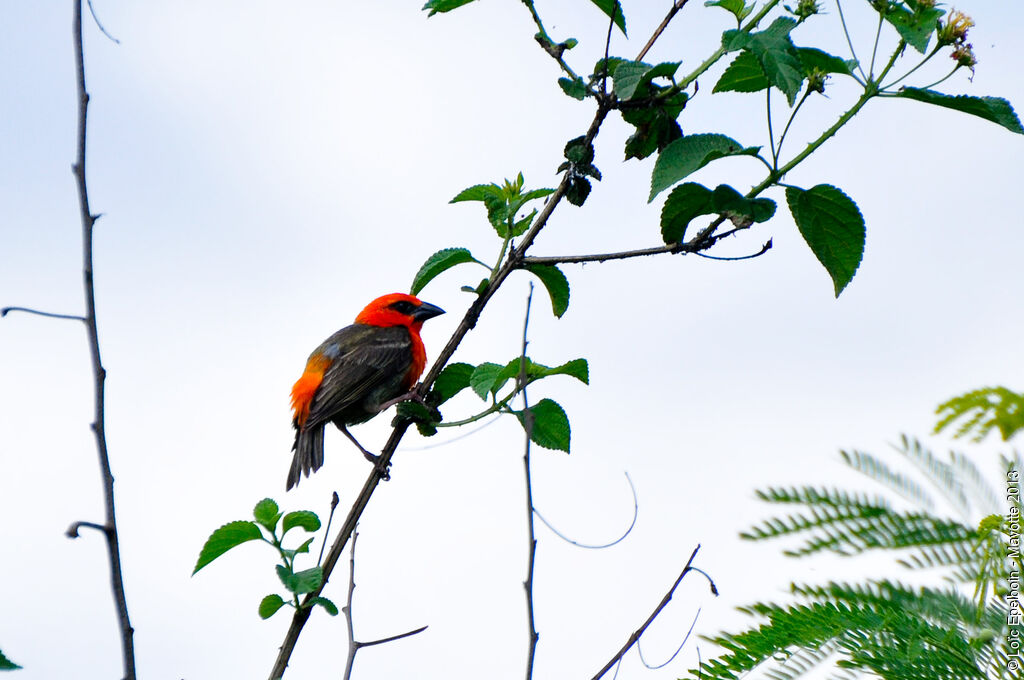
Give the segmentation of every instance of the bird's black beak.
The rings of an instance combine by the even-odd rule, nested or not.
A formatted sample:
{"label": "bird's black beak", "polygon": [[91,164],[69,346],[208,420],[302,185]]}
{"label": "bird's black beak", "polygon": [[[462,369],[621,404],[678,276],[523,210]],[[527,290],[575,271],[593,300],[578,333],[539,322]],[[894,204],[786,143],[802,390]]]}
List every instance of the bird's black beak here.
{"label": "bird's black beak", "polygon": [[422,302],[420,306],[412,313],[412,317],[417,321],[421,322],[445,313],[444,310],[436,306],[426,302]]}

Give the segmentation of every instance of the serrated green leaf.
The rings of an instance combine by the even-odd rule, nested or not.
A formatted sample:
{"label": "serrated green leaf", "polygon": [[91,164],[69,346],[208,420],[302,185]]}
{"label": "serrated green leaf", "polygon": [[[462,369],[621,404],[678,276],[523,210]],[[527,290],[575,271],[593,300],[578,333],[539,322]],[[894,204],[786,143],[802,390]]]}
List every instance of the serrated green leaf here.
{"label": "serrated green leaf", "polygon": [[245,542],[262,539],[262,535],[256,523],[249,521],[235,521],[224,525],[213,532],[207,540],[202,548],[196,565],[192,573],[193,575],[214,560],[229,550]]}
{"label": "serrated green leaf", "polygon": [[1011,104],[1005,99],[997,97],[977,97],[965,95],[952,96],[927,89],[904,87],[895,96],[911,99],[955,110],[973,115],[995,123],[1017,134],[1024,134],[1024,129]]}
{"label": "serrated green leaf", "polygon": [[492,199],[502,199],[502,189],[497,185],[492,183],[476,185],[466,188],[448,202],[452,203],[470,201],[479,201],[486,202]]}
{"label": "serrated green leaf", "polygon": [[787,187],[786,195],[790,210],[801,234],[821,264],[825,267],[833,281],[837,298],[852,279],[862,259],[866,235],[864,220],[855,202],[835,186],[821,184],[807,191],[794,187]]}
{"label": "serrated green leaf", "polygon": [[579,136],[568,141],[564,148],[564,156],[571,164],[583,164],[592,163],[594,159],[594,148],[592,143],[586,144],[586,136]]}
{"label": "serrated green leaf", "polygon": [[425,261],[415,276],[410,290],[412,295],[416,295],[433,279],[445,271],[460,264],[474,262],[474,258],[468,249],[460,248],[447,248],[436,252]]}
{"label": "serrated green leaf", "polygon": [[438,13],[446,13],[471,2],[474,0],[429,0],[421,9],[428,12],[428,18]]}
{"label": "serrated green leaf", "polygon": [[297,595],[301,595],[314,591],[320,587],[323,575],[322,568],[318,566],[297,572],[293,572],[283,565],[276,565],[275,569],[282,583],[287,590]]}
{"label": "serrated green leaf", "polygon": [[447,365],[438,376],[433,385],[431,394],[435,397],[432,402],[439,406],[447,401],[464,389],[470,386],[470,379],[475,367],[467,363],[456,362]]}
{"label": "serrated green leaf", "polygon": [[622,32],[625,37],[626,31],[625,19],[621,5],[620,0],[591,0],[592,3],[600,9],[607,16],[612,19],[614,23]]}
{"label": "serrated green leaf", "polygon": [[573,98],[581,101],[585,99],[588,93],[586,85],[582,78],[578,77],[574,80],[563,77],[558,79],[558,83],[565,94]]}
{"label": "serrated green leaf", "polygon": [[641,62],[626,61],[618,64],[615,69],[612,75],[613,79],[613,90],[616,96],[621,100],[627,100],[631,98],[636,91],[641,82],[642,77],[652,68],[651,65]]}
{"label": "serrated green leaf", "polygon": [[613,75],[613,87],[615,95],[623,101],[650,95],[651,88],[642,86],[649,85],[654,78],[672,78],[678,69],[680,62],[663,62],[655,66],[637,61],[621,61],[615,67]]}
{"label": "serrated green leaf", "polygon": [[558,403],[546,398],[527,409],[532,415],[532,421],[528,428],[525,414],[522,410],[516,414],[524,428],[529,434],[531,441],[544,448],[569,452],[571,431],[568,418],[565,412]]}
{"label": "serrated green leaf", "polygon": [[824,73],[837,73],[845,75],[852,75],[857,65],[857,60],[846,60],[815,48],[798,47],[797,51],[805,76],[813,70],[818,70]]}
{"label": "serrated green leaf", "polygon": [[253,512],[254,517],[259,524],[265,527],[270,531],[274,531],[281,515],[277,504],[273,499],[265,498],[257,503]]}
{"label": "serrated green leaf", "polygon": [[570,288],[568,280],[562,272],[554,265],[527,265],[525,269],[535,275],[545,287],[550,297],[554,315],[559,318],[567,311],[570,295]]}
{"label": "serrated green leaf", "polygon": [[571,179],[568,187],[565,193],[566,199],[573,205],[579,207],[583,205],[591,192],[592,186],[589,180],[584,177],[576,176]]}
{"label": "serrated green leaf", "polygon": [[722,157],[737,155],[756,155],[761,147],[744,147],[738,142],[724,135],[716,134],[696,134],[682,137],[668,145],[658,156],[652,175],[652,185],[649,202],[653,200],[659,193],[711,162]]}
{"label": "serrated green leaf", "polygon": [[896,30],[905,41],[920,53],[924,53],[927,49],[931,35],[935,32],[938,19],[946,12],[936,7],[920,8],[914,12],[895,4],[890,4],[885,9],[883,16]]}
{"label": "serrated green leaf", "polygon": [[0,670],[17,670],[22,668],[21,666],[11,661],[0,651]]}
{"label": "serrated green leaf", "polygon": [[309,532],[313,532],[318,531],[321,526],[321,522],[316,514],[311,511],[302,510],[288,513],[284,517],[282,526],[283,530],[282,535],[291,529],[299,526]]}
{"label": "serrated green leaf", "polygon": [[339,612],[338,608],[330,599],[320,596],[309,599],[307,606],[311,607],[318,605],[324,608],[325,611],[331,616],[337,616]]}
{"label": "serrated green leaf", "polygon": [[555,375],[566,375],[576,378],[585,384],[589,384],[589,365],[585,359],[575,359],[555,367],[551,367],[538,363],[527,357],[523,367],[523,357],[516,357],[508,362],[496,376],[495,384],[501,386],[511,379],[517,378],[525,367],[527,381],[533,381]]}
{"label": "serrated green leaf", "polygon": [[772,85],[784,93],[792,106],[800,90],[803,79],[802,65],[796,48],[788,35],[798,23],[793,19],[788,17],[779,17],[764,31],[750,33],[740,30],[726,31],[723,35],[723,48],[727,51],[745,49],[754,54],[762,68],[764,74]]}
{"label": "serrated green leaf", "polygon": [[735,91],[740,92],[755,92],[769,88],[770,84],[756,56],[748,50],[743,50],[726,69],[713,88],[713,92]]}
{"label": "serrated green leaf", "polygon": [[725,216],[738,226],[746,226],[751,223],[768,221],[774,214],[776,209],[775,201],[765,198],[757,198],[751,199],[744,196],[730,186],[726,185],[720,185],[712,192],[712,206],[714,212]]}
{"label": "serrated green leaf", "polygon": [[713,209],[712,198],[712,191],[702,185],[694,183],[685,183],[672,190],[662,209],[661,218],[661,231],[663,239],[666,244],[673,244],[681,242],[685,235],[686,228],[691,221],[698,216],[711,213]]}
{"label": "serrated green leaf", "polygon": [[705,2],[705,6],[709,7],[714,6],[720,7],[732,13],[737,19],[737,21],[741,21],[747,17],[753,9],[753,4],[747,6],[743,0],[709,0]]}
{"label": "serrated green leaf", "polygon": [[578,358],[567,362],[559,366],[546,369],[546,375],[567,375],[576,378],[585,384],[589,384],[589,365],[586,359]]}
{"label": "serrated green leaf", "polygon": [[260,618],[266,620],[275,614],[285,603],[284,599],[279,594],[270,594],[263,598],[259,605],[258,611]]}
{"label": "serrated green leaf", "polygon": [[475,367],[470,377],[470,386],[477,395],[482,399],[486,400],[489,393],[500,389],[501,385],[494,385],[503,366],[490,362],[485,362]]}

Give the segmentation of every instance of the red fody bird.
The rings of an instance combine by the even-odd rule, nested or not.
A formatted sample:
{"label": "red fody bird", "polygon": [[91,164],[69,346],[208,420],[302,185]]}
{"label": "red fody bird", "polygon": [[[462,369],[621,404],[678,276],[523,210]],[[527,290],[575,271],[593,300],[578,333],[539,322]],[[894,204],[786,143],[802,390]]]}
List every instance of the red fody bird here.
{"label": "red fody bird", "polygon": [[410,295],[395,293],[377,298],[361,311],[353,324],[336,332],[321,344],[309,357],[304,372],[292,388],[293,425],[296,431],[294,454],[287,480],[287,490],[297,485],[300,478],[318,470],[324,463],[324,427],[331,421],[374,463],[377,457],[361,446],[346,427],[364,422],[403,398],[415,386],[425,366],[426,355],[420,332],[423,322],[445,312],[441,309]]}

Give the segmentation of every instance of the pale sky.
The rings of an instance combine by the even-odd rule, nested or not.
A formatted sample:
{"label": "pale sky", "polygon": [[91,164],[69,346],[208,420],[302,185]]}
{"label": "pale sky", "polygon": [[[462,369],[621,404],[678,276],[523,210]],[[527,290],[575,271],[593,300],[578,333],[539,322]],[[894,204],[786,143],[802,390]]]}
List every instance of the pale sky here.
{"label": "pale sky", "polygon": [[[280,591],[270,548],[248,544],[189,577],[208,533],[270,495],[285,508],[326,512],[332,490],[347,509],[370,469],[339,432],[328,435],[325,468],[285,495],[292,436],[287,395],[309,352],[379,294],[406,290],[424,258],[443,247],[464,246],[487,262],[501,246],[478,204],[447,204],[462,188],[524,173],[529,186],[555,186],[564,143],[586,131],[594,109],[561,93],[557,65],[533,43],[534,26],[521,2],[489,0],[428,20],[419,3],[132,2],[96,0],[96,10],[118,46],[86,21],[86,66],[90,94],[89,189],[97,213],[96,274],[102,352],[108,373],[107,423],[129,604],[141,678],[266,678],[288,623],[287,611],[262,622],[255,611],[263,595]],[[744,543],[736,535],[773,510],[754,500],[755,487],[804,483],[873,489],[839,462],[840,447],[887,453],[901,433],[928,435],[936,403],[971,388],[999,384],[1022,390],[1024,219],[1017,208],[1024,139],[984,120],[910,101],[878,100],[786,180],[797,185],[834,184],[857,201],[868,225],[865,257],[855,279],[837,301],[828,276],[799,236],[778,189],[766,194],[781,204],[776,218],[720,245],[719,256],[753,253],[770,237],[775,248],[755,261],[717,262],[686,256],[564,267],[573,289],[568,312],[558,321],[539,288],[530,325],[530,356],[549,366],[582,356],[590,360],[590,387],[559,376],[530,388],[531,399],[557,399],[573,422],[571,455],[534,448],[534,503],[562,531],[582,542],[601,543],[618,536],[632,517],[627,471],[639,495],[639,517],[632,535],[608,551],[579,550],[537,525],[537,678],[591,677],[649,614],[699,542],[698,565],[716,579],[719,599],[693,574],[644,641],[648,661],[668,658],[701,608],[695,633],[710,635],[748,623],[734,608],[758,600],[784,600],[789,582],[872,576],[890,561],[787,560],[778,545]],[[527,636],[523,590],[526,549],[521,427],[508,416],[469,437],[450,429],[427,441],[410,432],[360,524],[355,611],[356,636],[366,641],[429,625],[421,635],[359,652],[356,678],[517,678],[523,675]],[[84,332],[74,323],[13,314],[0,321],[0,512],[5,559],[0,588],[0,650],[24,667],[23,679],[120,678],[121,660],[103,542],[93,533],[71,542],[63,533],[74,520],[102,521],[101,487],[91,431],[91,376]],[[74,314],[82,311],[80,222],[72,174],[76,117],[70,3],[5,2],[0,9],[0,303]],[[653,160],[620,162],[628,128],[613,114],[598,137],[596,163],[604,175],[584,207],[560,206],[531,254],[588,253],[659,245],[660,199],[646,203]],[[957,7],[975,18],[969,37],[980,60],[972,83],[963,71],[939,87],[944,93],[1000,96],[1024,107],[1018,34],[1024,11],[1018,3],[976,0]],[[763,95],[710,94],[728,58],[706,75],[680,122],[686,133],[722,132],[750,146],[766,144]],[[454,360],[503,363],[518,353],[529,276],[522,272],[501,289]],[[661,38],[647,61],[681,60],[687,73],[716,48],[730,15],[691,1]],[[607,20],[586,0],[537,1],[551,36],[581,41],[568,60],[584,73],[603,52]],[[341,678],[346,637],[344,620],[316,612],[299,643],[288,678]],[[420,297],[448,310],[423,331],[429,357],[436,356],[472,299],[458,287],[479,281],[479,271],[460,267],[434,280]],[[800,149],[853,101],[855,82],[832,79],[827,95],[809,100],[786,141],[789,154]],[[670,3],[625,2],[630,40],[614,34],[611,54],[635,57]],[[794,31],[794,41],[850,57],[832,0],[825,15]],[[690,179],[745,189],[760,181],[763,165],[742,157],[714,163]],[[618,677],[676,678],[697,664],[693,643],[667,668],[649,673],[632,652]],[[859,56],[870,52],[875,26],[866,2],[845,2]],[[354,430],[364,446],[380,449],[389,433],[390,413]],[[999,441],[963,446],[994,479]],[[467,393],[443,409],[449,421],[476,413],[483,403]],[[943,54],[912,85],[936,81],[952,64]],[[342,605],[347,583],[339,568],[324,595]],[[941,437],[929,440],[940,454],[951,445]],[[777,131],[785,102],[773,100]],[[881,50],[897,40],[886,27]]]}

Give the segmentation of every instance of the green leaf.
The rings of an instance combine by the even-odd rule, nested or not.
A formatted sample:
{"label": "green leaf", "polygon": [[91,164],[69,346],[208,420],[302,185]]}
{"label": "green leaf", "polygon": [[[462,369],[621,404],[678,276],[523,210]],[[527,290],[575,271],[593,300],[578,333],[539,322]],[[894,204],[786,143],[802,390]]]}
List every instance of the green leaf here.
{"label": "green leaf", "polygon": [[516,414],[524,428],[529,433],[531,441],[544,448],[569,452],[570,448],[570,425],[566,413],[558,403],[550,399],[545,398],[527,410],[531,415],[532,423],[528,429],[525,412],[521,411]]}
{"label": "green leaf", "polygon": [[[587,361],[581,358],[569,361],[559,366],[551,367],[540,364],[527,357],[525,369],[527,381],[530,382],[554,375],[566,375],[576,378],[585,384],[589,384],[589,367]],[[499,386],[503,385],[509,380],[518,377],[523,369],[523,357],[516,357],[506,364],[496,377],[495,384]]]}
{"label": "green leaf", "polygon": [[431,394],[435,398],[431,401],[439,406],[447,401],[464,389],[470,386],[470,379],[475,367],[467,363],[456,362],[447,365],[438,376],[433,385]]}
{"label": "green leaf", "polygon": [[651,65],[641,62],[626,61],[620,63],[616,66],[613,75],[613,89],[616,96],[621,100],[627,100],[631,98],[636,91],[641,82],[642,77],[652,68]]}
{"label": "green leaf", "polygon": [[722,214],[737,226],[748,226],[752,223],[768,221],[776,212],[776,202],[766,198],[747,198],[728,185],[719,185],[714,191],[712,197],[713,209],[715,213]]}
{"label": "green leaf", "polygon": [[578,77],[574,80],[563,77],[558,79],[558,83],[565,94],[580,101],[584,100],[588,93],[586,85],[582,78]]}
{"label": "green leaf", "polygon": [[493,183],[476,185],[466,188],[448,202],[452,203],[470,201],[478,201],[487,202],[493,199],[502,199],[502,188]]}
{"label": "green leaf", "polygon": [[476,261],[468,249],[459,247],[457,248],[447,248],[436,252],[425,261],[415,276],[411,288],[411,294],[416,295],[434,278],[445,271],[459,264]]}
{"label": "green leaf", "polygon": [[712,191],[702,185],[694,183],[685,183],[672,190],[663,207],[661,215],[661,231],[663,239],[666,244],[672,244],[681,242],[685,235],[686,228],[691,221],[698,216],[713,212]]}
{"label": "green leaf", "polygon": [[682,137],[668,145],[657,158],[652,175],[652,185],[649,202],[653,200],[659,193],[711,162],[722,157],[737,155],[756,155],[761,147],[744,147],[738,142],[724,135],[716,134],[696,134]]}
{"label": "green leaf", "polygon": [[569,303],[570,291],[569,282],[563,273],[554,265],[527,265],[525,269],[535,275],[545,287],[550,297],[554,315],[559,318],[566,312]]}
{"label": "green leaf", "polygon": [[904,87],[895,96],[902,97],[936,105],[976,116],[997,124],[1017,134],[1024,134],[1024,129],[1012,106],[1006,99],[995,97],[977,97],[965,95],[952,96],[927,89]]}
{"label": "green leaf", "polygon": [[770,83],[784,93],[792,106],[803,82],[803,74],[801,62],[796,48],[789,36],[790,31],[797,26],[797,21],[788,17],[779,17],[764,31],[749,33],[742,30],[730,30],[723,34],[723,46],[726,51],[745,49],[753,53],[757,59]]}
{"label": "green leaf", "polygon": [[309,532],[317,532],[321,526],[321,522],[318,517],[313,511],[293,511],[284,516],[282,527],[282,536],[291,529],[299,526]]}
{"label": "green leaf", "polygon": [[486,400],[489,393],[500,389],[501,384],[496,385],[495,383],[499,375],[504,367],[494,363],[489,362],[485,362],[476,367],[470,377],[470,385],[474,392],[482,399]]}
{"label": "green leaf", "polygon": [[755,92],[769,88],[770,84],[756,56],[748,50],[743,50],[726,69],[713,88],[713,92],[735,91],[740,92]]}
{"label": "green leaf", "polygon": [[551,375],[564,374],[576,378],[585,384],[589,384],[589,366],[586,359],[578,358],[567,362],[557,367],[546,369],[546,375]]}
{"label": "green leaf", "polygon": [[330,599],[320,596],[309,599],[307,606],[314,606],[318,605],[324,608],[325,611],[331,616],[337,616],[339,612],[338,608]]}
{"label": "green leaf", "polygon": [[857,60],[845,60],[815,48],[798,47],[797,52],[801,63],[803,67],[802,71],[805,76],[816,69],[824,73],[837,73],[852,76],[857,65]]}
{"label": "green leaf", "polygon": [[754,5],[747,6],[743,0],[709,0],[705,2],[705,6],[709,7],[714,6],[720,7],[732,13],[737,19],[737,21],[741,21],[747,17],[753,9]]}
{"label": "green leaf", "polygon": [[323,576],[322,568],[318,566],[298,572],[293,572],[284,565],[277,565],[276,570],[280,580],[287,590],[297,595],[300,595],[315,591],[319,588],[322,582]]}
{"label": "green leaf", "polygon": [[581,176],[575,176],[570,181],[569,186],[565,193],[566,199],[573,205],[578,207],[584,204],[592,189],[592,186],[589,180]]}
{"label": "green leaf", "polygon": [[310,537],[296,548],[292,550],[285,550],[289,555],[289,557],[293,557],[298,554],[305,554],[309,552],[309,548],[312,543],[315,539],[315,537]]}
{"label": "green leaf", "polygon": [[261,619],[267,620],[276,613],[285,603],[284,599],[279,594],[270,594],[263,598],[259,605],[258,612]]}
{"label": "green leaf", "polygon": [[14,670],[21,669],[22,667],[9,660],[0,650],[0,670]]}
{"label": "green leaf", "polygon": [[620,0],[591,0],[592,3],[613,20],[615,25],[621,30],[625,37],[626,31],[625,19],[621,5]]}
{"label": "green leaf", "polygon": [[853,277],[862,259],[866,235],[864,220],[855,202],[835,186],[821,184],[807,191],[794,187],[787,187],[786,195],[790,210],[801,234],[821,264],[825,267],[833,281],[837,298]]}
{"label": "green leaf", "polygon": [[699,184],[687,183],[673,189],[662,210],[661,222],[662,238],[667,245],[683,241],[687,225],[696,217],[707,214],[722,214],[738,226],[747,226],[751,223],[768,221],[774,214],[776,209],[775,201],[764,198],[747,198],[728,185],[720,185],[713,191]]}
{"label": "green leaf", "polygon": [[265,498],[256,504],[253,513],[257,522],[266,528],[271,532],[275,530],[277,523],[281,516],[277,503],[273,499]]}
{"label": "green leaf", "polygon": [[885,20],[889,22],[906,42],[923,54],[927,49],[931,35],[935,32],[938,20],[945,12],[937,7],[927,8],[920,7],[914,12],[895,4],[890,4],[883,13]]}
{"label": "green leaf", "polygon": [[613,74],[613,88],[616,95],[621,100],[629,100],[635,97],[643,97],[651,94],[651,89],[646,86],[656,77],[672,78],[678,69],[680,62],[664,62],[655,66],[637,61],[621,61],[615,66]]}
{"label": "green leaf", "polygon": [[256,523],[249,521],[235,521],[224,525],[213,532],[207,540],[201,551],[196,565],[192,573],[193,575],[217,558],[229,550],[245,542],[262,539],[262,535]]}
{"label": "green leaf", "polygon": [[425,11],[429,11],[428,18],[438,13],[446,13],[471,2],[474,0],[429,0],[421,9]]}

